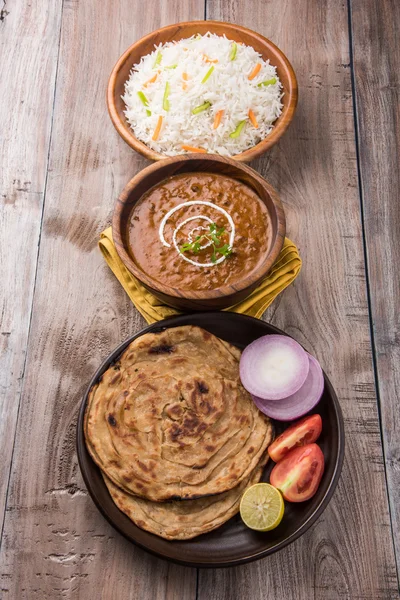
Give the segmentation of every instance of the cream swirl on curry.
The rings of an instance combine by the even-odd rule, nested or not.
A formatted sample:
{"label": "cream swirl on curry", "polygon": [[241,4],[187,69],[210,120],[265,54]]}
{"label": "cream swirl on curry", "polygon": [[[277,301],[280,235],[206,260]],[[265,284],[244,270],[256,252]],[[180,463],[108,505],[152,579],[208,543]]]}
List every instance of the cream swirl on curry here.
{"label": "cream swirl on curry", "polygon": [[129,223],[129,243],[131,256],[139,268],[158,281],[182,290],[196,290],[217,289],[225,284],[232,285],[251,274],[263,261],[270,248],[272,231],[270,216],[265,205],[252,188],[239,181],[223,175],[200,172],[175,175],[157,184],[141,197],[133,208]]}
{"label": "cream swirl on curry", "polygon": [[[223,254],[218,258],[216,258],[210,262],[202,262],[193,260],[183,253],[190,250],[196,254],[200,251],[204,250],[213,244],[213,240],[211,237],[211,231],[212,227],[205,227],[201,225],[197,225],[187,232],[188,245],[192,247],[185,250],[185,245],[178,247],[177,236],[179,232],[187,223],[200,220],[208,222],[211,226],[215,224],[210,217],[200,214],[188,218],[178,224],[173,232],[172,241],[175,248],[180,256],[188,262],[196,266],[203,267],[212,267],[217,265],[227,258],[227,254]],[[175,212],[180,211],[190,206],[201,205],[210,207],[214,210],[219,211],[225,216],[230,226],[229,242],[228,247],[230,255],[232,250],[235,236],[235,226],[231,217],[227,211],[220,207],[210,202],[198,201],[192,201],[188,202],[184,202],[173,208],[165,215],[160,225],[159,232],[159,236],[162,243],[168,248],[172,245],[165,241],[164,230],[167,221]],[[196,252],[192,246],[198,241],[198,250]],[[217,244],[215,254],[217,254],[219,246]],[[196,232],[196,236],[194,239],[194,232]]]}

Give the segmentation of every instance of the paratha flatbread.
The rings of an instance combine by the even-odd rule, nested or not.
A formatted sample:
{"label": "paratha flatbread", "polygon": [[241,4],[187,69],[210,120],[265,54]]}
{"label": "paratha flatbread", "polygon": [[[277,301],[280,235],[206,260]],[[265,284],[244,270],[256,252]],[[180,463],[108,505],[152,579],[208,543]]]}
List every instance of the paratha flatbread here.
{"label": "paratha flatbread", "polygon": [[179,540],[190,539],[215,529],[223,524],[239,512],[241,497],[245,490],[250,486],[259,482],[263,469],[268,457],[265,455],[254,471],[237,486],[229,491],[195,500],[163,502],[154,502],[128,494],[116,486],[103,472],[103,477],[111,496],[117,507],[129,517],[139,527],[154,534],[169,540]]}
{"label": "paratha flatbread", "polygon": [[85,417],[85,433],[87,446],[94,460],[115,484],[129,493],[158,502],[177,499],[194,499],[230,490],[249,476],[259,463],[272,438],[272,427],[268,418],[260,412],[241,384],[239,377],[239,351],[206,331],[194,326],[184,326],[142,336],[132,342],[115,365],[109,368],[90,392]]}

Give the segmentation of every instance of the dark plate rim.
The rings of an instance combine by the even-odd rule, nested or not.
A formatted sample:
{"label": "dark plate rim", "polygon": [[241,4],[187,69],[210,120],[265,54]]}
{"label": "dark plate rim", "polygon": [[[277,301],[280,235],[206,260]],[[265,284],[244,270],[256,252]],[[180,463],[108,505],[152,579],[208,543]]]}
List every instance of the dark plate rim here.
{"label": "dark plate rim", "polygon": [[114,349],[102,363],[93,376],[86,390],[79,409],[76,431],[76,446],[78,462],[83,479],[92,500],[100,512],[113,528],[129,541],[147,552],[162,559],[181,565],[198,568],[219,568],[236,566],[248,563],[268,556],[286,547],[300,537],[312,526],[325,510],[333,495],[340,477],[344,459],[345,445],[344,422],[341,408],[335,390],[324,371],[325,384],[333,401],[338,423],[338,453],[332,478],[326,491],[318,507],[300,527],[286,539],[262,551],[233,560],[213,562],[202,562],[173,558],[162,552],[158,552],[135,540],[125,532],[114,522],[98,499],[91,483],[91,479],[84,463],[83,455],[87,454],[89,460],[95,469],[99,469],[90,456],[86,448],[83,429],[84,414],[90,389],[110,364],[112,364],[128,345],[133,341],[144,334],[185,324],[189,317],[202,315],[223,318],[228,315],[239,320],[256,322],[262,326],[266,325],[278,334],[289,335],[282,330],[268,323],[252,317],[235,313],[213,312],[207,312],[174,316],[149,325],[132,335]]}

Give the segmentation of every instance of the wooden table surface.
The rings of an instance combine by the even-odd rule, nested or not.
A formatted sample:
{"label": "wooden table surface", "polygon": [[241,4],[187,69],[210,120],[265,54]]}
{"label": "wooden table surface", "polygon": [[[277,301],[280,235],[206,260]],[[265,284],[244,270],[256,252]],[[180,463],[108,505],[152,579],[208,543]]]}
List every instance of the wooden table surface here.
{"label": "wooden table surface", "polygon": [[[400,287],[397,267],[400,263],[399,157],[400,153],[400,2],[396,0],[150,0],[4,0],[0,10],[0,188],[1,214],[0,440],[1,598],[16,600],[92,599],[307,600],[385,600],[399,598],[400,534]],[[119,55],[136,39],[160,26],[179,21],[204,18],[229,21],[251,27],[275,42],[290,58],[299,80],[299,105],[293,124],[279,144],[252,165],[279,190],[286,211],[289,235],[298,245],[305,265],[299,278],[269,309],[264,318],[287,331],[318,356],[338,392],[345,419],[346,453],[341,480],[327,509],[308,533],[280,553],[246,566],[221,570],[199,570],[176,566],[148,554],[127,542],[106,523],[88,496],[78,468],[75,447],[75,424],[83,390],[100,361],[121,341],[145,324],[104,262],[96,245],[100,233],[110,222],[114,199],[128,180],[147,164],[118,137],[107,115],[104,92],[108,76]]]}

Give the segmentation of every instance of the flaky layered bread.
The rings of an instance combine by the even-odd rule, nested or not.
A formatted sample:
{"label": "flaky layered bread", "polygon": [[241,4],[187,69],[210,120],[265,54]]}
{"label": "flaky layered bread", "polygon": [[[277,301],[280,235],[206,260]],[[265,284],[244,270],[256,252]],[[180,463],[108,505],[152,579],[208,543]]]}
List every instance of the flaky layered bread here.
{"label": "flaky layered bread", "polygon": [[239,485],[229,491],[195,500],[163,502],[154,502],[128,494],[122,490],[103,474],[104,479],[113,500],[119,509],[123,512],[139,527],[154,534],[169,540],[180,540],[189,539],[205,533],[217,528],[239,512],[241,496],[248,487],[259,482],[268,456],[264,455],[259,464],[250,475],[243,480]]}
{"label": "flaky layered bread", "polygon": [[85,434],[88,448],[93,458],[110,480],[128,493],[158,502],[177,499],[195,499],[224,492],[233,488],[250,476],[259,463],[272,438],[272,427],[268,418],[261,413],[240,383],[238,364],[240,352],[206,331],[194,326],[184,326],[142,336],[132,342],[115,365],[109,368],[90,392],[85,418]]}

